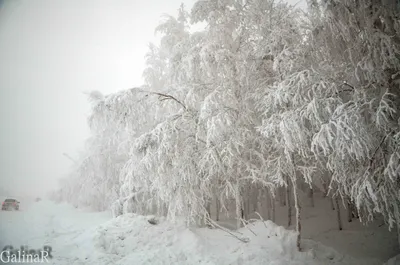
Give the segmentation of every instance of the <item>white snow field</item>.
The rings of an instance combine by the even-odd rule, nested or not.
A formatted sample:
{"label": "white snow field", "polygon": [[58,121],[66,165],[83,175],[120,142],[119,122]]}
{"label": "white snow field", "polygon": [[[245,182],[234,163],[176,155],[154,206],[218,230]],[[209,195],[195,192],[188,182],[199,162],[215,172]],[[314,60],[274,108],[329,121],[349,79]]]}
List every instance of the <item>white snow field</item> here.
{"label": "white snow field", "polygon": [[[260,221],[254,222],[234,233],[239,237],[249,239],[248,243],[243,243],[228,233],[219,229],[199,228],[186,228],[183,223],[173,224],[164,220],[159,220],[158,224],[152,225],[148,221],[151,217],[132,214],[126,214],[113,219],[109,212],[98,213],[80,210],[65,204],[57,204],[47,201],[26,203],[26,207],[21,207],[21,211],[5,211],[0,213],[0,244],[2,249],[5,245],[11,245],[18,248],[22,245],[26,245],[30,248],[41,248],[45,245],[51,245],[53,258],[49,264],[94,264],[98,265],[109,264],[183,264],[213,264],[217,265],[232,264],[264,264],[272,265],[301,264],[308,265],[339,264],[379,264],[373,259],[361,259],[341,254],[331,248],[326,247],[311,240],[304,239],[302,243],[304,252],[297,252],[295,247],[296,235],[293,231],[285,229],[269,221]],[[397,264],[393,258],[393,263],[388,264]]]}

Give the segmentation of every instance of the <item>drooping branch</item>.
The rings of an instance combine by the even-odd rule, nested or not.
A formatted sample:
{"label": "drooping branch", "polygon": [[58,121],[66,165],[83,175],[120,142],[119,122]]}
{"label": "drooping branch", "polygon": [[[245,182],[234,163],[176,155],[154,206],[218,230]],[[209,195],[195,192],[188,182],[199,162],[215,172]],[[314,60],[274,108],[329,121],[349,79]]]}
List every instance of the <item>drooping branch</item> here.
{"label": "drooping branch", "polygon": [[186,110],[187,110],[187,107],[179,100],[175,97],[171,95],[163,93],[141,90],[141,92],[149,93],[150,94],[159,96],[160,100],[161,101],[168,100],[172,100],[176,102],[180,105]]}
{"label": "drooping branch", "polygon": [[344,85],[349,87],[353,90],[355,90],[355,87],[347,82],[348,81],[344,81],[343,84]]}
{"label": "drooping branch", "polygon": [[395,130],[392,130],[392,131],[384,136],[380,142],[380,143],[376,148],[374,152],[369,161],[369,166],[371,167],[376,158],[376,155],[379,149],[381,148],[388,136],[395,133]]}

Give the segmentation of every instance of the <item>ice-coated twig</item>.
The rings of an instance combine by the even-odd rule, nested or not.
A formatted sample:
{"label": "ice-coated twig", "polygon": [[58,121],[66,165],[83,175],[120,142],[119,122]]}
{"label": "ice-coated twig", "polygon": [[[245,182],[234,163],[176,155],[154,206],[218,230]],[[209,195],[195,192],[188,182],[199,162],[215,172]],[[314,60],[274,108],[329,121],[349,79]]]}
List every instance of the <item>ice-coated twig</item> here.
{"label": "ice-coated twig", "polygon": [[264,220],[261,215],[257,212],[255,212],[259,217],[260,219],[263,223],[265,227],[266,229],[267,227],[267,225],[266,225]]}
{"label": "ice-coated twig", "polygon": [[244,227],[245,227],[252,233],[256,236],[258,235],[256,234],[246,225],[249,223],[242,218],[240,219]]}
{"label": "ice-coated twig", "polygon": [[232,232],[216,223],[216,222],[209,218],[207,218],[207,221],[215,227],[216,227],[224,231],[225,232],[226,232],[237,239],[244,243],[248,243],[250,241],[249,238],[244,237],[240,237],[236,235]]}

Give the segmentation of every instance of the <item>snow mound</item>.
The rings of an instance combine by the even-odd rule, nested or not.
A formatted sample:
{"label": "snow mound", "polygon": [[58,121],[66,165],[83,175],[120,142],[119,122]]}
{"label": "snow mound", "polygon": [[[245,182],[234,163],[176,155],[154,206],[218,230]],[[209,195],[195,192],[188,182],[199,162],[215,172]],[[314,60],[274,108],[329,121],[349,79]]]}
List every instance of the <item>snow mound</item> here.
{"label": "snow mound", "polygon": [[400,265],[400,254],[388,260],[384,265]]}
{"label": "snow mound", "polygon": [[[232,232],[243,238],[247,238],[250,242],[246,243],[242,243],[238,240],[232,238],[227,240],[227,233],[220,230],[216,230],[202,229],[201,233],[205,239],[211,250],[215,252],[214,258],[217,264],[291,264],[306,264],[310,265],[317,264],[358,264],[361,262],[349,256],[344,256],[332,249],[310,240],[301,240],[302,252],[297,251],[296,243],[298,234],[295,231],[289,230],[270,221],[258,221],[249,224],[235,232]],[[221,255],[221,253],[229,253],[229,255]]]}
{"label": "snow mound", "polygon": [[[118,217],[97,228],[97,230],[93,238],[95,249],[101,254],[96,257],[105,256],[115,264],[200,264],[215,264],[209,260],[207,260],[205,250],[199,242],[199,238],[191,231],[185,227],[183,223],[174,225],[162,220],[155,225],[148,221],[153,218],[132,214],[127,214]],[[90,263],[99,262],[96,260],[91,260]]]}
{"label": "snow mound", "polygon": [[306,243],[307,249],[301,253],[296,250],[296,243],[297,233],[276,225],[270,221],[253,223],[236,231],[230,231],[239,237],[250,239],[247,243],[242,242],[227,232],[219,229],[197,228],[187,228],[182,221],[174,224],[163,219],[157,221],[156,225],[149,221],[154,217],[131,214],[125,214],[109,221],[100,226],[86,231],[75,239],[82,250],[80,254],[75,255],[82,264],[180,264],[213,264],[217,265],[232,264],[274,264],[278,265],[289,264],[303,265],[340,264],[360,264],[350,258],[345,258],[333,250],[325,247],[317,248],[318,244],[311,241]]}

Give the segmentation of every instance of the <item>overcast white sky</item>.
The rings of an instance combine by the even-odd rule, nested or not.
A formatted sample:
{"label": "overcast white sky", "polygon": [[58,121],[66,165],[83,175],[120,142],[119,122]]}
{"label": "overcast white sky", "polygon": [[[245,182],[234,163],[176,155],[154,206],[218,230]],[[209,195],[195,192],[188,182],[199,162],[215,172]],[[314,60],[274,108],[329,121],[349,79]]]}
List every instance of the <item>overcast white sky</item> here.
{"label": "overcast white sky", "polygon": [[0,155],[0,188],[7,189],[14,195],[35,195],[53,188],[57,185],[57,180],[68,172],[71,162],[61,154],[65,153],[75,156],[89,134],[86,122],[89,106],[84,91],[99,90],[105,94],[143,84],[141,77],[144,66],[144,57],[149,42],[155,40],[154,31],[163,13],[175,14],[182,1],[190,8],[194,0],[84,0],[0,0],[0,115],[1,120]]}

